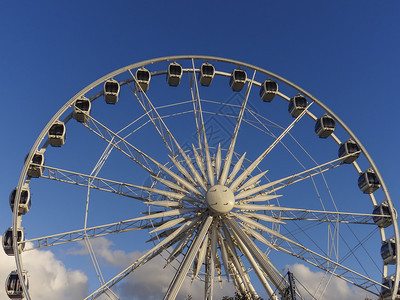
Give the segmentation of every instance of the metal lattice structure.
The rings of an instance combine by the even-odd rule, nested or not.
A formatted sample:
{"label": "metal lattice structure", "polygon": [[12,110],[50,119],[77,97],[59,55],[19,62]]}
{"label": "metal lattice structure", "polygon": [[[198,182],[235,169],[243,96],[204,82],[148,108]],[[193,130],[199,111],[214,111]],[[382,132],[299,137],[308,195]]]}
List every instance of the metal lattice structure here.
{"label": "metal lattice structure", "polygon": [[[13,214],[13,225],[3,236],[3,245],[7,254],[15,256],[16,270],[10,274],[5,287],[10,298],[31,299],[23,262],[24,252],[44,248],[70,247],[84,241],[99,281],[85,299],[94,299],[104,294],[111,299],[119,299],[113,288],[158,256],[164,257],[167,265],[173,265],[175,274],[163,299],[175,299],[187,278],[204,282],[204,299],[212,299],[218,284],[232,284],[238,294],[254,299],[266,294],[271,299],[292,299],[288,290],[290,283],[283,274],[286,265],[300,263],[325,275],[313,297],[323,297],[330,281],[337,278],[379,299],[397,299],[399,284],[399,234],[395,209],[379,171],[363,145],[337,115],[311,94],[287,80],[262,68],[229,59],[205,56],[171,56],[139,62],[117,70],[93,82],[70,99],[51,119],[40,134],[27,157],[17,187],[9,198]],[[63,189],[71,190],[71,197],[82,190],[87,209],[78,208],[85,220],[73,221],[73,229],[50,231],[26,237],[22,227],[25,216],[32,214],[30,194],[35,188],[56,191]],[[92,240],[101,237],[125,236],[121,249],[134,250],[134,245],[129,241],[142,231],[149,231],[153,245],[143,252],[141,257],[107,279],[103,278]],[[102,198],[123,200],[126,206],[121,215],[109,214],[102,222]],[[68,156],[76,148],[68,148],[70,143],[78,144],[75,154]],[[36,202],[57,201],[43,197]],[[86,135],[81,139],[72,137],[82,132]],[[89,214],[94,206],[95,216]]]}

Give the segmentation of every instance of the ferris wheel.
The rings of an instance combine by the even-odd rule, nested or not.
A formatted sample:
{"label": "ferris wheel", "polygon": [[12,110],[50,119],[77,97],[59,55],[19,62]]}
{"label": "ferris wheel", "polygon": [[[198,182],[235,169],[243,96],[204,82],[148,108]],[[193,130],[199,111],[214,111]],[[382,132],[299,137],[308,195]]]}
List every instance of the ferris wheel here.
{"label": "ferris wheel", "polygon": [[[29,270],[24,267],[24,253],[45,249],[64,254],[66,265],[86,267],[90,290],[84,299],[119,299],[118,287],[145,266],[160,258],[174,272],[164,293],[164,299],[181,299],[184,283],[200,282],[203,288],[193,299],[215,299],[220,286],[231,285],[236,293],[250,299],[326,299],[330,283],[340,280],[362,295],[377,299],[399,299],[399,235],[396,212],[380,173],[364,146],[338,116],[314,96],[286,79],[259,67],[230,59],[206,56],[171,56],[138,62],[115,71],[93,82],[67,101],[45,126],[26,158],[17,187],[10,194],[10,206],[14,216],[12,226],[3,234],[3,248],[8,255],[15,256],[16,267],[6,280],[6,293],[12,299],[34,299],[29,287]],[[118,270],[103,262],[94,242],[100,238],[109,239],[118,250],[140,252],[140,256]],[[300,273],[292,272],[298,282],[295,291],[286,273],[299,264],[320,275],[318,281],[309,286]],[[65,254],[80,247],[85,254],[78,256]],[[89,264],[80,263],[88,258]]]}

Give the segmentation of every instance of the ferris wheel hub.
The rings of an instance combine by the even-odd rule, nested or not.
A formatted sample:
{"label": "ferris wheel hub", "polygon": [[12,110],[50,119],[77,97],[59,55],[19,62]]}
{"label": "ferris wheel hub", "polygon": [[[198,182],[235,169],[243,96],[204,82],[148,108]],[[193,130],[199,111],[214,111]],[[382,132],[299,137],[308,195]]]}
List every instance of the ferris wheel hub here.
{"label": "ferris wheel hub", "polygon": [[207,190],[206,197],[206,202],[209,209],[213,212],[217,214],[227,214],[233,209],[235,201],[234,195],[232,191],[228,187],[221,185],[214,185]]}

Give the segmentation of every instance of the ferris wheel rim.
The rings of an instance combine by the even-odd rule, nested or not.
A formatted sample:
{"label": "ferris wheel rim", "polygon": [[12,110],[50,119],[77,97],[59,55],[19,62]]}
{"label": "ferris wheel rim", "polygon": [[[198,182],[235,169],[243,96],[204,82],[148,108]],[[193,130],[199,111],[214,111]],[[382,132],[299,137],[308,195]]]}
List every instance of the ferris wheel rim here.
{"label": "ferris wheel rim", "polygon": [[[24,164],[18,184],[14,206],[12,226],[13,236],[13,245],[18,274],[21,278],[23,273],[21,257],[18,248],[17,238],[18,222],[18,207],[20,200],[20,192],[26,180],[29,163],[32,159],[34,154],[37,150],[45,138],[48,131],[51,127],[67,109],[71,107],[74,101],[108,79],[112,78],[129,70],[157,63],[180,60],[193,60],[216,61],[236,65],[260,72],[278,80],[290,86],[306,96],[314,102],[335,119],[349,135],[359,146],[363,154],[368,161],[380,180],[383,192],[389,205],[392,218],[395,218],[396,212],[383,179],[376,165],[367,151],[361,142],[343,121],[331,110],[322,102],[298,86],[282,77],[264,69],[256,66],[235,60],[213,56],[191,55],[178,55],[176,56],[169,56],[146,60],[126,66],[110,73],[100,78],[84,88],[67,101],[50,120],[44,128],[35,142],[30,151]],[[398,289],[400,273],[400,255],[396,256],[396,277],[394,290]],[[395,234],[396,242],[399,243],[399,231],[397,222],[393,222],[392,226]],[[21,284],[28,300],[31,299],[25,285]]]}

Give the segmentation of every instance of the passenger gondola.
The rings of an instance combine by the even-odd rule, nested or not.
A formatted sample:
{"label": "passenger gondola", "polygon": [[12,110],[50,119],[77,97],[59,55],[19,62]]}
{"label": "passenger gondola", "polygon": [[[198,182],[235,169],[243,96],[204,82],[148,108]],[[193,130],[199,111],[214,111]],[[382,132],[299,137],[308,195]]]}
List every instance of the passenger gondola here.
{"label": "passenger gondola", "polygon": [[379,299],[385,300],[400,299],[400,285],[395,297],[393,299],[394,280],[395,276],[393,275],[391,276],[385,277],[383,280],[381,290],[381,298]]}
{"label": "passenger gondola", "polygon": [[[25,296],[23,292],[22,285],[19,277],[17,271],[12,271],[9,275],[6,280],[6,292],[9,298],[12,299],[23,299]],[[26,271],[23,271],[23,279],[26,287],[29,288],[28,278],[27,273]]]}
{"label": "passenger gondola", "polygon": [[360,155],[361,148],[351,139],[350,139],[340,145],[338,152],[338,158],[347,157],[342,160],[343,163],[348,164],[353,163]]}
{"label": "passenger gondola", "polygon": [[[22,214],[21,215],[25,214],[30,210],[31,204],[30,191],[28,186],[23,186],[21,189],[20,200],[18,210],[18,214]],[[14,210],[14,206],[16,194],[16,187],[11,193],[9,197],[9,203],[12,211]]]}
{"label": "passenger gondola", "polygon": [[317,121],[315,125],[315,133],[321,138],[326,138],[328,137],[334,132],[336,124],[334,119],[328,115],[324,114],[321,118],[320,117]]}
{"label": "passenger gondola", "polygon": [[104,84],[104,89],[103,87],[104,93],[104,98],[106,103],[109,104],[113,104],[117,103],[119,98],[120,87],[119,82],[113,79],[108,79]]}
{"label": "passenger gondola", "polygon": [[383,243],[381,247],[381,256],[385,264],[395,264],[396,262],[396,247],[395,238],[393,237],[383,242]]}
{"label": "passenger gondola", "polygon": [[43,169],[42,167],[44,163],[44,155],[43,153],[38,151],[38,152],[35,153],[30,164],[28,168],[27,175],[31,177],[37,178],[41,176],[42,176]]}
{"label": "passenger gondola", "polygon": [[274,81],[270,79],[268,79],[264,81],[260,89],[260,95],[261,99],[265,102],[271,102],[274,98],[278,91],[278,84]]}
{"label": "passenger gondola", "polygon": [[303,96],[299,94],[290,99],[288,110],[292,117],[297,117],[302,113],[300,112],[304,111],[308,104],[308,103],[307,99]]}
{"label": "passenger gondola", "polygon": [[247,75],[245,71],[240,69],[234,69],[232,73],[230,79],[230,86],[232,90],[237,92],[242,90],[243,87],[247,79]]}
{"label": "passenger gondola", "polygon": [[393,224],[393,222],[390,211],[388,203],[385,201],[380,204],[376,206],[375,207],[373,211],[373,220],[376,225],[382,228],[385,228]]}
{"label": "passenger gondola", "polygon": [[[3,235],[3,238],[2,242],[4,251],[7,255],[12,256],[14,255],[13,242],[13,237],[12,228],[8,228]],[[24,237],[23,228],[18,228],[17,233],[17,242],[20,242],[24,240]],[[22,243],[18,245],[18,250],[20,254],[24,248],[25,245],[26,244]]]}
{"label": "passenger gondola", "polygon": [[135,87],[137,92],[145,92],[147,91],[149,87],[149,83],[151,78],[151,74],[147,69],[143,68],[139,69],[137,69],[136,74],[136,78]]}
{"label": "passenger gondola", "polygon": [[172,63],[168,66],[167,81],[170,86],[174,86],[175,87],[179,85],[183,72],[181,65],[175,62],[173,63]]}
{"label": "passenger gondola", "polygon": [[376,174],[372,168],[370,168],[364,172],[359,176],[358,181],[358,185],[361,191],[366,194],[370,194],[377,190],[381,185],[378,178]]}
{"label": "passenger gondola", "polygon": [[64,123],[59,121],[56,121],[50,128],[48,133],[48,137],[50,145],[55,147],[59,147],[61,146],[65,143],[66,135],[66,128]]}
{"label": "passenger gondola", "polygon": [[202,64],[200,70],[199,81],[202,86],[208,86],[211,84],[215,74],[215,69],[213,65],[207,62]]}
{"label": "passenger gondola", "polygon": [[80,122],[85,122],[87,121],[89,117],[88,116],[90,113],[91,107],[91,103],[89,99],[83,96],[81,98],[77,99],[74,103],[74,107],[73,118]]}

